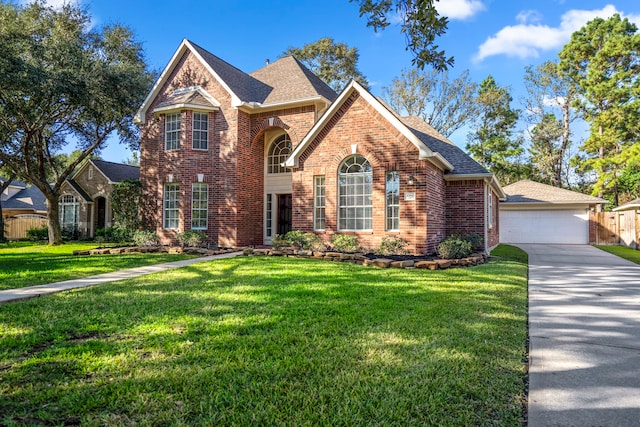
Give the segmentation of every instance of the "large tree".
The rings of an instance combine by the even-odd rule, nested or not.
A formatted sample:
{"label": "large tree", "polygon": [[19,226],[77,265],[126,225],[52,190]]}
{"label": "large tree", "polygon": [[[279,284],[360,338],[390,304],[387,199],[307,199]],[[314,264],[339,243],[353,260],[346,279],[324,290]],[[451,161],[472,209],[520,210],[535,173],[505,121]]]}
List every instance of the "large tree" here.
{"label": "large tree", "polygon": [[364,86],[368,88],[368,83],[366,77],[358,70],[357,63],[359,58],[359,54],[357,48],[351,47],[344,43],[336,42],[331,38],[322,38],[315,42],[307,44],[299,48],[294,47],[290,47],[282,54],[285,56],[291,55],[302,62],[313,72],[333,89],[338,92],[342,90],[351,79],[355,79]]}
{"label": "large tree", "polygon": [[557,62],[547,61],[535,67],[528,66],[525,70],[524,80],[527,96],[524,100],[527,120],[531,126],[530,137],[532,141],[531,162],[537,174],[536,178],[556,187],[568,186],[569,157],[570,151],[573,122],[579,117],[572,105],[577,98],[577,91],[568,78],[560,73]]}
{"label": "large tree", "polygon": [[394,78],[390,86],[383,88],[383,98],[397,111],[421,117],[442,134],[448,137],[454,132],[468,123],[477,115],[478,107],[476,96],[477,84],[471,81],[468,70],[463,71],[461,75],[451,81],[447,71],[440,72],[433,70],[420,71],[415,69],[401,71],[400,77]]}
{"label": "large tree", "polygon": [[453,65],[454,57],[447,57],[445,52],[438,47],[435,43],[436,38],[443,35],[447,31],[448,19],[439,15],[434,5],[436,0],[350,0],[359,4],[360,16],[367,16],[367,26],[371,27],[376,31],[384,29],[390,25],[390,21],[397,16],[401,20],[401,32],[406,36],[406,49],[412,52],[414,57],[413,64],[422,70],[427,64],[437,70],[442,71]]}
{"label": "large tree", "polygon": [[[146,95],[152,80],[144,61],[141,46],[134,38],[130,30],[118,24],[91,30],[89,14],[78,6],[67,4],[59,8],[48,7],[41,1],[23,7],[14,4],[0,3],[0,123],[0,161],[19,177],[35,186],[43,192],[48,202],[49,244],[60,244],[62,240],[58,204],[61,187],[79,163],[105,146],[108,137],[117,133],[122,142],[137,146],[137,128],[133,122],[133,116]],[[81,152],[74,160],[62,166],[58,156],[63,149],[73,145]]]}
{"label": "large tree", "polygon": [[590,127],[590,135],[581,148],[586,155],[580,167],[585,171],[593,171],[598,175],[594,186],[594,194],[609,197],[615,207],[618,203],[619,191],[618,187],[619,175],[626,164],[640,161],[640,151],[637,147],[640,136],[640,34],[634,24],[616,14],[608,19],[596,18],[574,33],[569,43],[565,45],[560,53],[560,70],[569,78],[580,95],[576,103]]}
{"label": "large tree", "polygon": [[499,86],[491,75],[480,83],[477,100],[479,111],[468,137],[466,148],[473,158],[493,173],[504,183],[509,183],[521,178],[523,173],[519,158],[523,152],[521,138],[514,136],[514,129],[520,113],[511,107],[512,97],[508,88]]}

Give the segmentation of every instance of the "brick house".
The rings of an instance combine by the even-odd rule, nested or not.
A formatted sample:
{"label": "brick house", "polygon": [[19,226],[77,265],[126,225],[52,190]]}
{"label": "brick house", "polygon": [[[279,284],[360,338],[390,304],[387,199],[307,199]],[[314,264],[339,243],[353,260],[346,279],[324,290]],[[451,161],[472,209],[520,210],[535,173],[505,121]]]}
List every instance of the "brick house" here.
{"label": "brick house", "polygon": [[114,184],[130,179],[135,180],[139,179],[140,173],[139,167],[96,159],[89,159],[81,165],[71,178],[65,181],[61,188],[61,196],[59,200],[59,212],[61,225],[67,232],[78,237],[94,237],[96,229],[112,227],[113,223],[113,216],[111,204],[111,194]]}
{"label": "brick house", "polygon": [[283,234],[292,229],[314,232],[327,242],[335,232],[356,235],[363,247],[376,248],[384,235],[399,236],[409,241],[412,253],[432,253],[440,241],[453,232],[476,233],[484,237],[487,249],[498,244],[499,232],[498,204],[505,196],[495,177],[425,122],[415,117],[400,117],[354,80],[338,95],[293,57],[284,57],[250,74],[241,71],[185,39],[180,45],[135,117],[141,125],[141,179],[144,197],[143,215],[165,243],[173,242],[177,233],[191,228],[206,232],[210,244],[225,246],[269,245],[276,234]]}

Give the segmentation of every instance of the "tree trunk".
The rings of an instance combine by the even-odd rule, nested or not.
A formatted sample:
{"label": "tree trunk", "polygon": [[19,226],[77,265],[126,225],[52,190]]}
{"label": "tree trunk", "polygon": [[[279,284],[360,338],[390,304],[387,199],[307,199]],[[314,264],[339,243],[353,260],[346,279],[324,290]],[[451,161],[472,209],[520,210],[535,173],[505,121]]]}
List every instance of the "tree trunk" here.
{"label": "tree trunk", "polygon": [[49,245],[59,245],[63,244],[62,233],[59,217],[59,212],[58,197],[53,198],[47,197],[48,207],[48,211],[47,215],[48,219],[48,225]]}

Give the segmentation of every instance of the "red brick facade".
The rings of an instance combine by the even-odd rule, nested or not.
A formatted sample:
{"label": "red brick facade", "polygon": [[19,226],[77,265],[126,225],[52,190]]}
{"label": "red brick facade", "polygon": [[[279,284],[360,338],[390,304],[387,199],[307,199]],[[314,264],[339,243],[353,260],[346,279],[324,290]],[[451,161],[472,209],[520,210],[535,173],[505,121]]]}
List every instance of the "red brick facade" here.
{"label": "red brick facade", "polygon": [[[267,145],[265,135],[275,129],[288,134],[294,150],[303,142],[319,118],[317,101],[269,109],[238,108],[228,89],[188,49],[178,59],[145,110],[141,142],[141,178],[144,194],[143,214],[148,225],[158,233],[163,243],[173,242],[177,233],[191,228],[191,190],[194,183],[208,183],[208,243],[223,246],[263,245],[269,238],[265,233],[266,161]],[[357,236],[362,247],[375,249],[386,234],[407,239],[411,253],[433,253],[440,241],[453,232],[476,233],[487,238],[488,246],[496,246],[498,237],[498,200],[493,192],[493,222],[485,233],[489,185],[482,178],[465,180],[446,180],[446,172],[437,162],[420,157],[423,152],[380,111],[380,107],[354,89],[346,97],[300,154],[297,167],[291,169],[292,229],[318,233],[327,243],[335,233],[343,232],[338,228],[338,170],[345,159],[354,154],[363,155],[372,166],[373,187],[372,200],[373,214],[371,231],[344,231]],[[180,113],[180,147],[175,150],[165,150],[165,122],[167,113],[160,107],[176,90],[199,86],[221,104],[208,112],[208,149],[200,150],[192,149],[192,121],[194,108],[179,106],[172,113]],[[398,172],[400,177],[400,230],[386,230],[386,172]],[[163,193],[167,183],[179,184],[178,228],[171,230],[163,227]],[[325,176],[326,225],[323,231],[314,230],[314,176]]]}

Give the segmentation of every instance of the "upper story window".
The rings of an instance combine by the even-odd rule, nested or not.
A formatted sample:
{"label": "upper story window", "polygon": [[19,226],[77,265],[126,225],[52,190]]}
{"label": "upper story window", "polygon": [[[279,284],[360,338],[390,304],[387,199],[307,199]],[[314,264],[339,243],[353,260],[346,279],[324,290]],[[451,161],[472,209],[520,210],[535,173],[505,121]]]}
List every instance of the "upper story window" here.
{"label": "upper story window", "polygon": [[180,113],[176,113],[172,114],[167,114],[165,117],[165,150],[175,150],[179,149],[180,143]]}
{"label": "upper story window", "polygon": [[287,133],[277,138],[269,147],[267,159],[267,173],[271,174],[284,173],[288,172],[287,168],[283,167],[281,164],[285,162],[292,152],[292,144]]}
{"label": "upper story window", "polygon": [[194,112],[192,120],[193,131],[192,138],[192,148],[196,150],[208,150],[208,113]]}
{"label": "upper story window", "polygon": [[339,229],[343,231],[372,230],[372,202],[373,182],[372,167],[368,160],[364,157],[360,155],[352,155],[344,160],[339,169],[338,176],[338,219]]}

